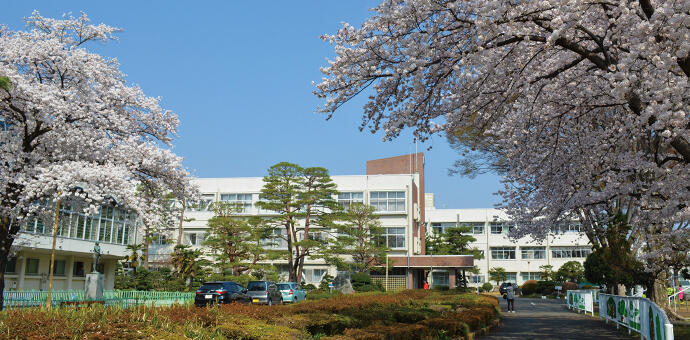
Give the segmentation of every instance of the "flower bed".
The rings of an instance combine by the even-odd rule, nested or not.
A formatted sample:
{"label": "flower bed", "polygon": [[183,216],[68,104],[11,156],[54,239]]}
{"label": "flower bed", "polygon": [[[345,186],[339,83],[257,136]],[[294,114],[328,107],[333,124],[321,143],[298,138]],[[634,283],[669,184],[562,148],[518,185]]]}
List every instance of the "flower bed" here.
{"label": "flower bed", "polygon": [[69,308],[11,310],[0,313],[0,334],[9,338],[60,338],[69,339],[76,338],[103,339],[110,338],[133,339],[143,338],[244,339],[310,339],[316,337],[323,339],[405,339],[411,337],[418,338],[458,337],[485,326],[497,315],[498,300],[493,297],[446,292],[416,290],[393,293],[365,293],[350,295],[341,295],[326,299],[272,307],[252,305],[224,305],[217,308],[197,308],[189,306],[155,307],[143,307],[124,309],[96,306],[81,309]]}

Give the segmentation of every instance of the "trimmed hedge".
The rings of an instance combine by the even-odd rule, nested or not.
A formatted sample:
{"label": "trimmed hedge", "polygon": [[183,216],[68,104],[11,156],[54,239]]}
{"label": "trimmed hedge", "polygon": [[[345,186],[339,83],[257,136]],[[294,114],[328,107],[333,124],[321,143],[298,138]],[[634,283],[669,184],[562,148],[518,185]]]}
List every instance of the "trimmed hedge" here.
{"label": "trimmed hedge", "polygon": [[524,282],[521,288],[522,290],[522,294],[525,295],[531,295],[535,293],[537,291],[538,285],[536,280],[529,280]]}

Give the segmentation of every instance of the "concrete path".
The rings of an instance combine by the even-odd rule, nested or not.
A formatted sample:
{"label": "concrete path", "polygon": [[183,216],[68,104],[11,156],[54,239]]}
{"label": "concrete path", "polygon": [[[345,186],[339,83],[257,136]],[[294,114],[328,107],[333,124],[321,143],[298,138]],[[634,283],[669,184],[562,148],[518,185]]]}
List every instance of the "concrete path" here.
{"label": "concrete path", "polygon": [[500,302],[503,316],[501,325],[493,329],[487,335],[476,338],[479,340],[538,339],[572,339],[615,340],[630,339],[632,338],[616,330],[614,326],[605,324],[603,320],[568,310],[564,300],[548,300],[526,298],[522,299],[518,298],[515,302],[516,313],[506,313],[506,301],[501,298]]}

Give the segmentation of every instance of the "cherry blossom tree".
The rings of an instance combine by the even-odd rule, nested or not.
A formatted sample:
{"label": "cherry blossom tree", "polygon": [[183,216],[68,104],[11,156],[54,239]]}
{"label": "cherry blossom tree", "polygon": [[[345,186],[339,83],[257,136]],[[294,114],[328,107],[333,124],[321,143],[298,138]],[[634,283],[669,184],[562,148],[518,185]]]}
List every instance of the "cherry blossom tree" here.
{"label": "cherry blossom tree", "polygon": [[162,200],[147,200],[144,195],[137,195],[137,188],[142,183],[173,192],[183,192],[188,183],[181,159],[169,149],[178,124],[177,115],[160,107],[158,99],[146,96],[139,87],[128,84],[116,61],[88,51],[89,42],[114,40],[119,29],[102,24],[94,26],[84,14],[79,17],[65,16],[61,19],[44,18],[36,11],[26,19],[27,30],[15,31],[0,27],[0,77],[6,80],[0,88],[0,118],[6,127],[0,134],[0,295],[4,287],[4,273],[10,249],[24,220],[50,208],[36,202],[76,197],[84,201],[88,212],[96,212],[101,203],[113,197],[119,205],[137,212],[142,219],[151,222],[158,218],[150,204],[163,204]]}
{"label": "cherry blossom tree", "polygon": [[[408,126],[421,141],[436,133],[445,134],[466,158],[457,163],[464,173],[486,169],[498,171],[506,179],[502,206],[520,223],[513,236],[533,235],[542,239],[559,220],[579,218],[593,243],[611,231],[612,221],[624,214],[624,223],[633,227],[627,236],[642,256],[672,251],[665,239],[688,237],[687,222],[690,217],[690,116],[687,111],[690,100],[690,3],[669,1],[499,1],[387,0],[374,9],[374,15],[358,28],[346,24],[335,34],[322,37],[335,45],[336,57],[321,69],[325,76],[314,93],[326,101],[318,110],[329,115],[358,94],[368,95],[361,128],[385,131],[385,139],[395,138]],[[653,272],[664,266],[664,261],[647,261],[648,269]],[[661,304],[666,296],[653,296]]]}

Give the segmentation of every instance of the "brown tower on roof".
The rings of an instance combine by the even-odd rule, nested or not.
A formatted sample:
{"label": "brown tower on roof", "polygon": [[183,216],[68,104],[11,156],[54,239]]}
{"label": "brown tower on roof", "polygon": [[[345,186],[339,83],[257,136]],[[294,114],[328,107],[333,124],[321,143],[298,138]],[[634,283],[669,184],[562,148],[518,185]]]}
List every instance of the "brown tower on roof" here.
{"label": "brown tower on roof", "polygon": [[413,219],[413,237],[419,237],[421,245],[421,254],[425,254],[425,202],[424,195],[425,191],[424,182],[424,155],[422,152],[411,154],[366,161],[366,175],[389,174],[419,174],[419,183],[413,182],[411,202],[420,209],[418,211],[419,219]]}

